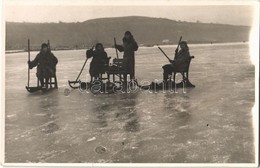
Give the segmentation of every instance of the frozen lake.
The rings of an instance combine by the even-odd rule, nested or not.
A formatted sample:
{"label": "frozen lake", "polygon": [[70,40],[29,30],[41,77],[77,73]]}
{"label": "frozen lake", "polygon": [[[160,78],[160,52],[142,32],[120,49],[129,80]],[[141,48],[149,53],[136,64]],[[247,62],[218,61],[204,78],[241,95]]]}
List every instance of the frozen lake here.
{"label": "frozen lake", "polygon": [[[58,58],[57,74],[59,89],[46,93],[39,92],[32,94],[28,93],[25,88],[27,84],[27,53],[6,54],[5,119],[5,162],[10,163],[16,162],[21,163],[33,162],[54,163],[206,163],[253,163],[255,159],[251,109],[254,103],[254,77],[255,67],[251,64],[249,54],[249,47],[247,43],[219,45],[190,45],[190,53],[196,57],[191,61],[190,74],[190,81],[197,87],[185,89],[187,93],[182,93],[182,88],[176,93],[166,92],[150,93],[146,91],[129,94],[101,94],[81,93],[77,90],[72,90],[69,96],[64,96],[64,90],[69,88],[67,80],[75,80],[85,60],[85,50],[65,51],[52,51]],[[158,48],[140,48],[136,54],[136,76],[138,81],[145,80],[152,81],[156,79],[162,79],[162,67],[167,61]],[[165,46],[161,48],[169,55],[173,55],[175,46]],[[35,69],[31,71],[31,80],[30,85],[36,84]],[[83,79],[89,78],[88,73],[89,61],[82,75]],[[106,49],[109,56],[115,57],[115,49]],[[32,52],[30,57],[34,58],[37,52]]]}

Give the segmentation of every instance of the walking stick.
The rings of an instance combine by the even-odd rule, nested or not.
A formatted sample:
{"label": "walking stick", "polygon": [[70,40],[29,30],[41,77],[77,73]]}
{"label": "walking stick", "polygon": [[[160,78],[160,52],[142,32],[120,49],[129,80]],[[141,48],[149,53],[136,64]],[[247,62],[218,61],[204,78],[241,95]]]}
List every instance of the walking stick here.
{"label": "walking stick", "polygon": [[118,52],[116,46],[116,38],[114,36],[114,44],[116,52],[117,60],[119,57],[118,56]]}

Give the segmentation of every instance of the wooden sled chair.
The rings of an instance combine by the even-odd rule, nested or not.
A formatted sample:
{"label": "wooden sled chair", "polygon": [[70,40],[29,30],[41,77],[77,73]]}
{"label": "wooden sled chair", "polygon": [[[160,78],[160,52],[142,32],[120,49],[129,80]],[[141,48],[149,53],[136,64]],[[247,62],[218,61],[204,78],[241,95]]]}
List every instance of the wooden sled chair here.
{"label": "wooden sled chair", "polygon": [[171,77],[169,78],[171,79],[173,78],[174,83],[176,79],[176,74],[179,73],[183,74],[182,75],[183,80],[188,82],[190,83],[189,84],[193,85],[189,82],[189,69],[190,66],[191,60],[195,58],[194,56],[190,56],[190,57],[187,61],[187,66],[182,70],[177,70],[173,72]]}
{"label": "wooden sled chair", "polygon": [[[49,89],[54,89],[52,88],[57,89],[58,89],[58,84],[56,75],[56,71],[53,77],[52,75],[47,82],[45,77],[44,80],[44,85],[49,87],[47,88]],[[40,85],[40,81],[38,78],[37,83],[37,87],[41,86]]]}
{"label": "wooden sled chair", "polygon": [[95,80],[98,80],[102,81],[108,79],[108,77],[105,77],[102,75],[106,74],[107,70],[109,66],[109,62],[111,57],[109,57],[108,59],[107,57],[106,63],[104,65],[104,72],[103,70],[100,74],[99,72],[97,79],[95,79],[92,75],[91,78],[91,82]]}
{"label": "wooden sled chair", "polygon": [[126,66],[125,66],[126,64],[124,59],[119,59],[115,58],[114,60],[113,58],[113,66],[108,67],[107,72],[106,70],[108,80],[110,80],[110,76],[112,76],[112,82],[115,82],[116,81],[116,77],[118,77],[119,81],[124,82],[126,82],[127,78],[127,75],[130,74],[127,70]]}

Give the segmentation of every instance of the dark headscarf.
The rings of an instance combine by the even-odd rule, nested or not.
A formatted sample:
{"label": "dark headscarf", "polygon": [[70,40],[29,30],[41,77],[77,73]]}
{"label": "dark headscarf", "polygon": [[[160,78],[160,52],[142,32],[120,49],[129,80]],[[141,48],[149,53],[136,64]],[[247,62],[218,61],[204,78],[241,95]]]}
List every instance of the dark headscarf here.
{"label": "dark headscarf", "polygon": [[125,34],[126,35],[130,35],[132,38],[133,36],[130,31],[126,31]]}
{"label": "dark headscarf", "polygon": [[186,41],[182,41],[181,40],[180,45],[183,44],[185,45],[185,49],[188,50],[189,50],[189,48]]}
{"label": "dark headscarf", "polygon": [[99,45],[100,46],[102,47],[102,51],[104,51],[104,47],[103,47],[102,43],[97,43],[95,46],[96,51]]}
{"label": "dark headscarf", "polygon": [[[133,36],[130,31],[126,31],[123,38],[123,42],[125,42],[129,43],[134,40]],[[124,36],[128,35],[131,37],[129,39],[125,39],[127,38]]]}
{"label": "dark headscarf", "polygon": [[41,48],[41,49],[40,53],[43,53],[43,48],[47,48],[47,53],[50,54],[50,52],[51,52],[48,44],[46,43],[42,43]]}
{"label": "dark headscarf", "polygon": [[42,49],[47,47],[48,49],[48,44],[44,43],[42,43],[41,47]]}

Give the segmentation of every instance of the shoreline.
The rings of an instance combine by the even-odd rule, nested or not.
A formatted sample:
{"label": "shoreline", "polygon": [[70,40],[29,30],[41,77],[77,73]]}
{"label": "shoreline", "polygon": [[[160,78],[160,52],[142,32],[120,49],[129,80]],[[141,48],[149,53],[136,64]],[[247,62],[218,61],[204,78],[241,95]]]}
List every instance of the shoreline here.
{"label": "shoreline", "polygon": [[[249,41],[243,41],[245,42],[241,41],[243,42],[224,42],[208,43],[189,43],[189,46],[203,46],[220,45],[227,45],[244,44],[249,44]],[[5,50],[5,54],[9,54],[20,53],[27,52],[27,50]],[[70,51],[75,50],[84,50],[88,48],[81,48],[79,49],[52,49],[52,51],[62,51],[66,50]],[[158,44],[158,46],[164,47],[168,47],[175,46],[178,44]],[[144,45],[145,46],[140,45],[139,48],[150,48],[157,47],[157,45],[148,45],[150,46]],[[115,48],[109,47],[105,47],[105,49],[113,49]],[[31,50],[31,52],[38,51],[40,50]]]}

